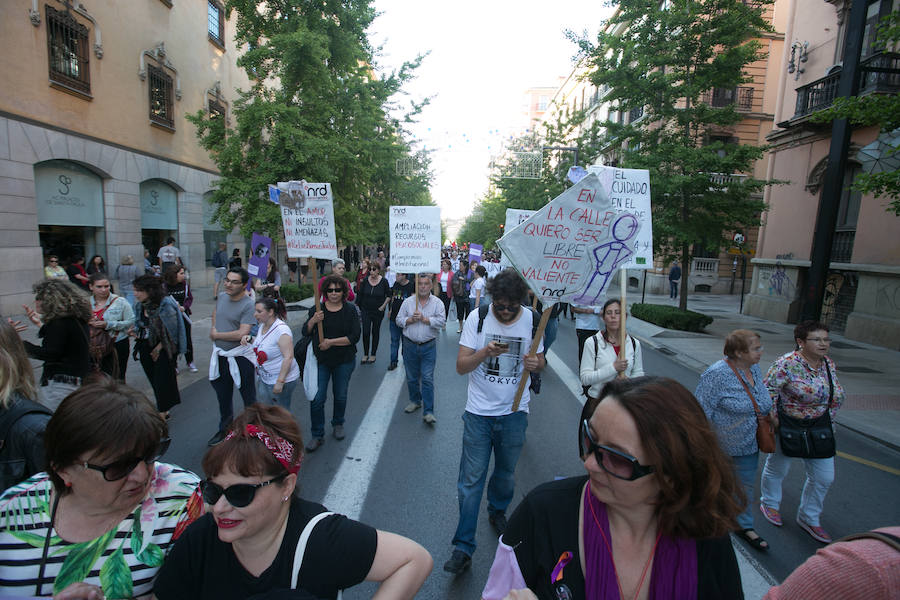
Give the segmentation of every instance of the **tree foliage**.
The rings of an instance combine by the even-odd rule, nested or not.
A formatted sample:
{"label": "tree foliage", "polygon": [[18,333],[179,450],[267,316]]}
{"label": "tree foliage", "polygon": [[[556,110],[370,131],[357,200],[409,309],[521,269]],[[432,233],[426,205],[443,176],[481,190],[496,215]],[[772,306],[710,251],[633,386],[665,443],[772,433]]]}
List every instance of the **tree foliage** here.
{"label": "tree foliage", "polygon": [[[559,195],[570,185],[566,179],[569,168],[574,165],[575,154],[569,150],[552,150],[548,147],[564,147],[577,148],[579,161],[584,166],[585,160],[597,155],[600,149],[599,123],[587,124],[587,114],[584,110],[568,111],[557,114],[555,120],[544,122],[539,132],[516,139],[498,159],[492,169],[490,191],[477,203],[473,212],[460,231],[459,240],[483,243],[487,249],[494,248],[495,242],[502,234],[500,224],[505,224],[506,208],[537,210]],[[540,152],[542,156],[542,167],[539,179],[510,178],[505,176],[506,168],[515,161],[516,152]]]}
{"label": "tree foliage", "polygon": [[606,92],[605,99],[622,113],[640,118],[607,120],[604,155],[622,167],[649,169],[651,181],[655,254],[668,262],[680,257],[686,274],[682,279],[681,308],[685,310],[692,244],[702,244],[712,251],[726,244],[725,234],[759,224],[764,205],[760,194],[767,182],[749,176],[734,178],[732,174],[752,174],[754,162],[763,157],[767,148],[736,142],[735,127],[744,117],[733,104],[710,102],[714,90],[731,90],[751,80],[745,68],[765,55],[755,38],[771,29],[762,14],[772,1],[712,0],[624,0],[595,40],[573,35],[591,69],[590,81]]}
{"label": "tree foliage", "polygon": [[[900,94],[877,94],[859,97],[837,98],[831,107],[814,115],[811,120],[822,123],[838,119],[847,119],[855,126],[867,126],[880,125],[882,133],[900,132]],[[861,173],[855,177],[852,188],[862,193],[885,197],[890,200],[886,209],[900,216],[900,170],[874,173]],[[895,47],[900,41],[900,13],[895,11],[884,17],[878,27],[877,38],[883,47]],[[887,153],[894,155],[900,152],[900,146],[894,145]]]}
{"label": "tree foliage", "polygon": [[251,76],[251,89],[239,91],[232,111],[234,127],[227,127],[221,118],[201,111],[187,118],[197,126],[200,143],[210,153],[222,176],[211,199],[216,206],[215,219],[228,230],[238,224],[244,236],[253,231],[281,232],[279,208],[261,197],[270,183],[298,179],[332,183],[337,237],[342,244],[368,243],[387,240],[387,207],[391,204],[432,205],[429,188],[431,178],[427,155],[419,153],[420,171],[413,177],[398,176],[396,161],[414,154],[406,138],[405,124],[414,119],[425,103],[411,103],[398,118],[396,99],[404,83],[410,80],[422,57],[404,64],[399,71],[377,77],[373,52],[365,31],[376,15],[368,0],[269,0],[263,4],[253,0],[228,0],[224,9],[229,17],[236,15],[236,43],[247,50],[236,61]]}

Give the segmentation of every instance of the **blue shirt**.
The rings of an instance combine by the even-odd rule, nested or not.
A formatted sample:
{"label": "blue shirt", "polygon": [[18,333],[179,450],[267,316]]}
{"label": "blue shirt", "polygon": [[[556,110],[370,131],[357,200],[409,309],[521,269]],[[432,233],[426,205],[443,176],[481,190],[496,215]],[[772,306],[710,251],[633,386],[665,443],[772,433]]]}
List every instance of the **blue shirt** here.
{"label": "blue shirt", "polygon": [[[724,358],[710,366],[701,376],[695,395],[704,411],[718,437],[720,445],[725,452],[731,456],[744,456],[756,453],[758,449],[756,438],[757,420],[753,405],[744,388]],[[758,364],[753,364],[750,370],[754,381],[753,385],[746,381],[748,387],[753,394],[760,411],[765,415],[772,409],[773,403],[766,387]]]}

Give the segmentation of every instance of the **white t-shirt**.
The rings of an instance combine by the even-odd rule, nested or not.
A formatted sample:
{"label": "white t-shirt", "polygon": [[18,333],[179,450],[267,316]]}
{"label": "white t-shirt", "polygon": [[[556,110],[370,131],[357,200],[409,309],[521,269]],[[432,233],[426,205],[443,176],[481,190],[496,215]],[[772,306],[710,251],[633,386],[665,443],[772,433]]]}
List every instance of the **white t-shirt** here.
{"label": "white t-shirt", "polygon": [[174,246],[169,246],[167,245],[160,248],[157,255],[161,262],[166,263],[174,263],[176,259],[180,256],[180,252],[178,248]]}
{"label": "white t-shirt", "polygon": [[[278,345],[278,341],[282,335],[293,336],[289,326],[283,320],[277,319],[265,334],[259,334],[254,338],[253,346],[256,351],[257,373],[260,380],[267,385],[274,385],[280,372],[284,358]],[[284,381],[289,382],[298,379],[300,375],[298,365],[291,355],[286,359],[291,361],[291,367]],[[266,360],[259,365],[260,352],[265,352]]]}
{"label": "white t-shirt", "polygon": [[581,309],[590,308],[598,312],[586,313],[574,313],[575,319],[575,328],[585,330],[599,330],[601,327],[601,319],[599,313],[602,307],[600,306],[591,306],[572,303],[571,306]]}
{"label": "white t-shirt", "polygon": [[470,293],[469,297],[475,300],[476,296],[476,290],[481,290],[480,298],[483,300],[485,297],[485,279],[482,277],[473,280],[470,286]]}
{"label": "white t-shirt", "polygon": [[448,284],[451,274],[448,270],[447,272],[441,270],[439,279],[440,283],[441,289],[445,294],[448,293]]}
{"label": "white t-shirt", "polygon": [[[509,342],[509,351],[497,357],[488,358],[477,366],[469,375],[466,411],[480,416],[499,416],[510,414],[521,374],[525,368],[521,360],[530,348],[532,332],[532,314],[523,307],[517,320],[509,325],[503,325],[495,318],[490,308],[483,324],[482,333],[477,333],[479,312],[473,310],[467,318],[460,339],[460,345],[477,351],[491,341]],[[520,400],[519,410],[527,413],[530,395],[527,385]],[[543,339],[537,347],[537,353],[543,353]]]}

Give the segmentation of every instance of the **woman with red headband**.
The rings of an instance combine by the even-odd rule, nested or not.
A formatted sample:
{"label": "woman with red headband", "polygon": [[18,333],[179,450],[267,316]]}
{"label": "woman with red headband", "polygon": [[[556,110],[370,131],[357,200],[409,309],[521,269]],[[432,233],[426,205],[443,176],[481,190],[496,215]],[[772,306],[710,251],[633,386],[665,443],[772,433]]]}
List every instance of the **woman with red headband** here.
{"label": "woman with red headband", "polygon": [[413,598],[432,569],[432,559],[426,550],[414,541],[392,533],[381,531],[340,515],[327,512],[326,508],[297,496],[297,475],[302,459],[303,442],[298,424],[284,408],[255,403],[234,421],[233,428],[222,443],[209,449],[202,462],[207,478],[200,483],[207,514],[184,532],[160,571],[153,591],[158,600],[182,599],[242,599],[280,592],[291,598],[339,598],[341,590],[365,581],[382,582],[374,598]]}

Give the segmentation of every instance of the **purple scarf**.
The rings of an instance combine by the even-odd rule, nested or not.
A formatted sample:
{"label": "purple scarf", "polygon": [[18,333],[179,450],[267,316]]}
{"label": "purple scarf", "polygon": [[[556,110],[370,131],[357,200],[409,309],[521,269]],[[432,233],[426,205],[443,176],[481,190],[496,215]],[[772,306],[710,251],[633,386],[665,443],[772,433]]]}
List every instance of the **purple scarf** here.
{"label": "purple scarf", "polygon": [[[649,580],[649,600],[656,600],[696,598],[698,581],[696,545],[695,540],[678,538],[662,535],[657,544]],[[594,514],[611,546],[612,541],[606,507],[591,494],[589,484],[584,495],[584,511],[585,583],[586,599],[591,600],[620,600],[618,583],[612,558],[594,519]]]}

